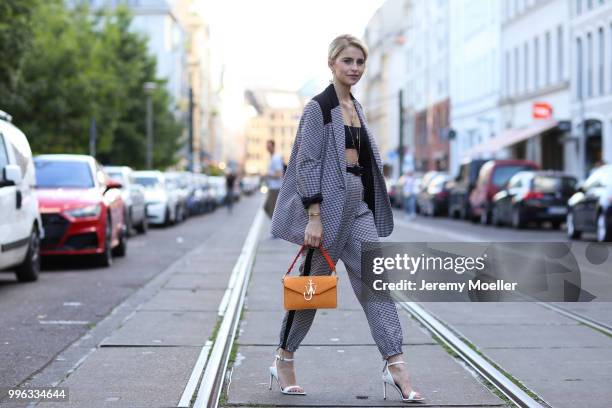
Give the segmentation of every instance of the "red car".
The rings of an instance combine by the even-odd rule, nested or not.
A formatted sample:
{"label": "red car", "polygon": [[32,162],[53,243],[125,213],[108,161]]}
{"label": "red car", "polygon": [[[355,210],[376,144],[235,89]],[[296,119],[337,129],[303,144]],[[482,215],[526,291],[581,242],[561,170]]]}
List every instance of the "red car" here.
{"label": "red car", "polygon": [[538,170],[539,168],[537,164],[531,161],[525,160],[491,160],[483,164],[480,170],[475,188],[471,192],[469,197],[470,207],[470,219],[475,220],[479,219],[482,224],[490,224],[492,213],[492,201],[493,197],[508,181],[511,177],[520,171],[527,170]]}
{"label": "red car", "polygon": [[36,173],[36,189],[45,235],[41,245],[41,255],[92,255],[100,266],[111,266],[113,255],[124,256],[126,252],[126,231],[124,219],[124,204],[121,198],[120,183],[108,177],[101,166],[93,157],[85,155],[42,155],[34,158]]}

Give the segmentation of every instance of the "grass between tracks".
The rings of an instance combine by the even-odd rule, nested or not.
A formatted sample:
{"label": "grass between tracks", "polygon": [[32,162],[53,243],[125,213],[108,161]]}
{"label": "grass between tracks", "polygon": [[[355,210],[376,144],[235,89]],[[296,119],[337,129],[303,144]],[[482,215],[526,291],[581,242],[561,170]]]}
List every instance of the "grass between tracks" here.
{"label": "grass between tracks", "polygon": [[[241,321],[242,323],[244,316],[245,308],[243,304],[240,314],[235,336],[229,356],[228,361],[226,373],[233,371],[233,366],[237,356],[238,350],[238,344],[237,342],[239,338]],[[218,406],[223,407],[227,404],[229,381],[225,380],[221,391]],[[242,405],[240,406],[253,407],[266,407],[268,406],[252,404],[254,405]],[[246,287],[248,288],[250,284],[251,275],[249,278],[249,282],[247,282]]]}
{"label": "grass between tracks", "polygon": [[[453,333],[471,349],[484,359],[513,383],[532,398],[538,402],[542,402],[540,398],[532,391],[523,384],[517,379],[483,354],[474,344],[447,326]],[[478,374],[479,378],[481,378],[489,390],[510,406],[514,406],[511,400],[493,384],[485,378]],[[436,334],[431,333],[432,338],[449,354],[453,357],[460,359],[460,355],[457,353],[440,338]]]}
{"label": "grass between tracks", "polygon": [[607,336],[612,338],[612,335],[604,331],[603,331],[596,327],[582,322],[578,322],[578,324],[589,328],[597,331]]}

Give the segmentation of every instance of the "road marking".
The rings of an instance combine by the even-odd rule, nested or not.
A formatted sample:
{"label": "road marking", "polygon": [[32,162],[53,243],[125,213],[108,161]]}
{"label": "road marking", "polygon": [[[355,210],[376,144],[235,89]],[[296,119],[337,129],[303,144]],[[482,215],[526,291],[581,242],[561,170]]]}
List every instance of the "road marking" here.
{"label": "road marking", "polygon": [[81,321],[61,320],[55,320],[47,321],[39,320],[40,325],[41,324],[50,325],[87,325],[91,323],[88,321]]}
{"label": "road marking", "polygon": [[82,303],[80,302],[65,302],[64,301],[63,306],[72,307],[78,307],[82,305]]}
{"label": "road marking", "polygon": [[438,228],[434,228],[412,222],[408,222],[404,220],[399,219],[395,219],[394,222],[402,227],[414,229],[418,231],[435,235],[442,235],[452,240],[463,242],[467,241],[472,242],[488,242],[489,240],[482,237],[470,234],[462,233],[456,233],[442,229]]}

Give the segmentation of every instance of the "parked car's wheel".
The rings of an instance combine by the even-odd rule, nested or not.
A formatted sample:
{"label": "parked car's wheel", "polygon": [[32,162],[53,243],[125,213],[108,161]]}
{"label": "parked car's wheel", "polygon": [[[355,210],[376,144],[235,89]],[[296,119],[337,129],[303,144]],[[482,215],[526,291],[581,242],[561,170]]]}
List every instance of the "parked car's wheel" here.
{"label": "parked car's wheel", "polygon": [[182,207],[180,204],[175,207],[175,216],[174,223],[177,224],[182,222],[183,220],[183,216]]}
{"label": "parked car's wheel", "polygon": [[169,207],[166,207],[164,214],[164,218],[162,224],[162,225],[166,227],[170,226],[172,222],[171,215]]}
{"label": "parked car's wheel", "polygon": [[612,232],[609,227],[607,223],[606,217],[604,213],[600,213],[597,218],[597,242],[608,242],[612,240]]}
{"label": "parked car's wheel", "polygon": [[431,206],[431,215],[432,217],[436,217],[437,216],[439,212],[438,208],[437,208],[435,203],[432,203]]}
{"label": "parked car's wheel", "polygon": [[38,278],[40,270],[40,237],[39,232],[36,226],[34,226],[31,233],[29,241],[28,248],[24,261],[15,270],[16,277],[19,282],[27,282],[36,281]]}
{"label": "parked car's wheel", "polygon": [[484,225],[486,225],[490,224],[491,220],[490,213],[490,209],[489,211],[488,206],[484,205],[481,211],[480,218],[480,223]]}
{"label": "parked car's wheel", "polygon": [[555,230],[556,230],[560,229],[561,223],[561,221],[552,221],[551,224],[551,228]]}
{"label": "parked car's wheel", "polygon": [[462,207],[461,211],[460,212],[460,219],[465,220],[467,220],[471,218],[471,210],[469,204],[470,203],[465,203]]}
{"label": "parked car's wheel", "polygon": [[567,234],[568,238],[573,239],[578,239],[582,236],[582,231],[577,230],[575,224],[574,216],[572,212],[570,210],[567,215],[566,221],[567,227]]}
{"label": "parked car's wheel", "polygon": [[147,232],[148,228],[148,220],[145,214],[140,224],[138,224],[135,228],[139,234],[144,234]]}
{"label": "parked car's wheel", "polygon": [[127,250],[127,234],[124,228],[119,234],[119,243],[112,251],[113,256],[122,257],[126,256]]}
{"label": "parked car's wheel", "polygon": [[111,266],[113,262],[111,245],[112,239],[112,224],[110,215],[107,215],[105,232],[104,241],[104,251],[100,254],[96,254],[96,264],[102,267],[107,267]]}
{"label": "parked car's wheel", "polygon": [[448,216],[449,218],[456,219],[460,218],[460,213],[458,211],[454,210],[449,207]]}
{"label": "parked car's wheel", "polygon": [[493,206],[492,210],[491,219],[492,224],[497,227],[501,227],[502,225],[502,223],[499,214],[499,208],[498,210],[497,206]]}
{"label": "parked car's wheel", "polygon": [[132,209],[130,206],[127,210],[126,208],[125,216],[124,216],[126,228],[126,234],[128,237],[132,235],[133,220],[132,215]]}
{"label": "parked car's wheel", "polygon": [[523,215],[521,211],[520,207],[516,206],[512,208],[512,226],[516,229],[520,229],[524,228],[525,224]]}

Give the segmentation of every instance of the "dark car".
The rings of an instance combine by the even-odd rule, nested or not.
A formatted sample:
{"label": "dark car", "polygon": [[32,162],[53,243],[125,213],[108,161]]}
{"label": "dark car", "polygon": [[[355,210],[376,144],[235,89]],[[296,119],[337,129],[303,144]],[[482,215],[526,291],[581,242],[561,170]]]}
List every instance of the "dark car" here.
{"label": "dark car", "polygon": [[449,217],[456,218],[467,219],[470,213],[470,206],[469,197],[476,184],[476,183],[481,166],[489,160],[483,159],[473,159],[462,163],[457,176],[449,185],[448,211]]}
{"label": "dark car", "polygon": [[491,220],[492,210],[492,201],[493,197],[508,181],[511,177],[520,171],[527,170],[537,170],[538,166],[533,162],[525,160],[490,160],[481,167],[476,185],[470,195],[470,219],[475,220],[479,219],[482,224],[489,224]]}
{"label": "dark car", "polygon": [[492,223],[497,226],[505,224],[509,224],[518,229],[522,228],[531,222],[543,222],[548,221],[552,223],[553,228],[557,229],[566,218],[567,210],[566,201],[574,194],[577,182],[576,178],[561,172],[547,171],[521,171],[514,175],[508,182],[504,188],[493,197]]}
{"label": "dark car", "polygon": [[599,242],[608,242],[612,241],[612,165],[605,165],[596,169],[587,179],[574,195],[568,200],[567,227],[567,233],[569,238],[574,239],[579,239],[583,232],[595,232]]}
{"label": "dark car", "polygon": [[421,214],[436,216],[442,214],[446,214],[448,210],[448,196],[449,192],[448,187],[448,183],[450,180],[450,176],[446,174],[438,174],[431,179],[426,188],[420,191],[417,197],[418,206]]}

